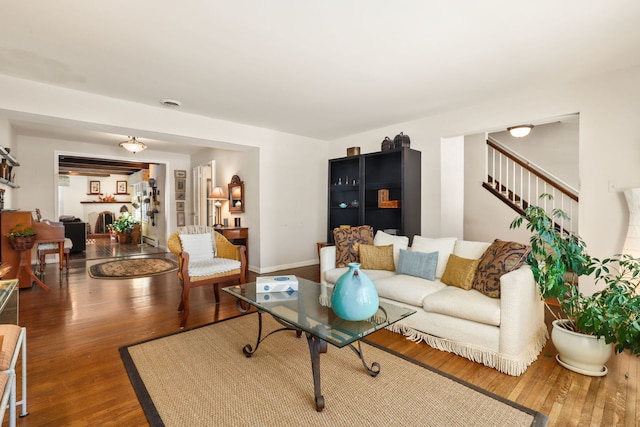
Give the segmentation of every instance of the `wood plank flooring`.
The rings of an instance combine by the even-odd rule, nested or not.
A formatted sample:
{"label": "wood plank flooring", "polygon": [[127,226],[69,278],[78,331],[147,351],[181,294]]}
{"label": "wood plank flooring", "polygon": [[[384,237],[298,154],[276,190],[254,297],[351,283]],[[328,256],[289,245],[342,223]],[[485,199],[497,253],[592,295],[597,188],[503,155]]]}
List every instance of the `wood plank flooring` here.
{"label": "wood plank flooring", "polygon": [[[174,273],[149,278],[126,280],[92,280],[87,274],[87,266],[104,261],[103,257],[150,256],[173,256],[153,248],[111,243],[105,238],[88,245],[85,257],[74,257],[69,274],[58,275],[57,265],[48,263],[44,281],[52,288],[49,293],[36,286],[20,291],[20,322],[28,330],[28,416],[18,420],[18,426],[145,426],[147,422],[125,371],[118,352],[120,346],[178,331],[179,318],[176,310],[181,289]],[[388,331],[380,331],[371,337],[379,343],[499,395],[550,415],[550,426],[638,426],[640,415],[640,394],[638,390],[639,358],[623,354],[613,357],[608,364],[609,374],[602,378],[591,378],[571,372],[558,365],[554,358],[555,351],[550,341],[537,361],[521,377],[512,377],[454,355],[436,350],[423,343],[416,344]],[[187,327],[195,326],[236,315],[235,300],[221,291],[221,305],[213,305],[213,292],[207,287],[193,289],[191,314]],[[315,280],[319,279],[318,266],[313,266],[281,272]],[[428,399],[429,389],[423,394],[415,399]]]}

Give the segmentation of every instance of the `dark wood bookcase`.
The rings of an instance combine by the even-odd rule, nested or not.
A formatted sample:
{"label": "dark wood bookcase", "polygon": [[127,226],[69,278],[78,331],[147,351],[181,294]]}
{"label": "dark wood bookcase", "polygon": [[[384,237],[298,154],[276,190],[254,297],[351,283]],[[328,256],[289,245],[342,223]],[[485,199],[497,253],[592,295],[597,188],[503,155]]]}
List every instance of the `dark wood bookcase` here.
{"label": "dark wood bookcase", "polygon": [[[333,229],[342,225],[356,226],[365,224],[373,226],[375,231],[381,230],[411,237],[421,232],[421,152],[405,147],[385,151],[333,159],[329,160],[328,185],[328,219],[327,242],[333,244]],[[380,207],[378,201],[379,190],[388,190],[389,200],[398,201],[398,207]]]}

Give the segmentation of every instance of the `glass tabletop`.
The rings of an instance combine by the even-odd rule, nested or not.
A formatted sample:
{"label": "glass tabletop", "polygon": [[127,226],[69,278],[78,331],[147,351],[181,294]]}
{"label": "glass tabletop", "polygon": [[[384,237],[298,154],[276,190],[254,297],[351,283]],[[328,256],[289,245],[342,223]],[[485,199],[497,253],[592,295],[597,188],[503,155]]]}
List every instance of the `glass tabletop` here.
{"label": "glass tabletop", "polygon": [[365,321],[350,321],[339,318],[333,311],[330,306],[332,287],[297,277],[299,284],[299,291],[284,292],[256,293],[255,283],[250,283],[223,288],[222,290],[263,311],[271,314],[276,318],[334,345],[340,347],[350,344],[368,335],[415,313],[413,310],[383,302],[379,302],[379,308],[375,315]]}

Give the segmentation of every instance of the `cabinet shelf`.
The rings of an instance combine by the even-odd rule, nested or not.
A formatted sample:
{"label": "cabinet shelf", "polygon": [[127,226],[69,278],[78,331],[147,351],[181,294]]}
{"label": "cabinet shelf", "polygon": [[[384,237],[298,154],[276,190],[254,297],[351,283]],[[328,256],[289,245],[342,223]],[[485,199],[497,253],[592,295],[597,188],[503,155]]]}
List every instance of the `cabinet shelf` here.
{"label": "cabinet shelf", "polygon": [[[333,243],[333,229],[345,223],[352,226],[369,225],[376,230],[396,230],[398,234],[409,236],[419,235],[421,230],[421,152],[406,147],[392,150],[334,159],[329,159],[328,184],[328,219],[327,242]],[[399,207],[382,208],[378,206],[378,193],[379,189],[389,189],[389,199],[399,200]],[[336,185],[339,180],[346,181],[348,176],[350,182],[355,181],[357,185]],[[348,208],[341,208],[337,205],[342,202],[348,204]],[[354,201],[359,205],[354,207],[349,204]]]}
{"label": "cabinet shelf", "polygon": [[0,184],[4,184],[10,187],[15,188],[19,188],[19,186],[13,182],[7,180],[3,178],[0,178]]}

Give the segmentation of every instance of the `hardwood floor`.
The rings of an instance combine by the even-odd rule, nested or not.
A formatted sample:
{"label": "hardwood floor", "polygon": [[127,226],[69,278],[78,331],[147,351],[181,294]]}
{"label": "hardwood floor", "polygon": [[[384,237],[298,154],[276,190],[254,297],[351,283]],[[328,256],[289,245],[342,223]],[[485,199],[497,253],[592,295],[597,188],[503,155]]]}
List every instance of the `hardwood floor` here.
{"label": "hardwood floor", "polygon": [[[145,426],[147,422],[123,366],[117,349],[121,346],[178,331],[179,317],[176,310],[181,289],[174,273],[147,278],[127,280],[92,280],[87,274],[88,266],[105,260],[98,258],[158,255],[158,249],[133,245],[120,245],[101,240],[88,245],[85,258],[74,256],[69,274],[58,275],[57,264],[47,264],[45,281],[52,289],[48,293],[37,286],[20,291],[20,324],[27,327],[28,345],[28,416],[18,420],[18,426],[96,426],[100,425]],[[388,331],[380,331],[372,336],[372,340],[506,398],[549,415],[551,426],[639,426],[640,396],[638,381],[640,359],[626,354],[617,355],[608,363],[609,374],[602,378],[587,377],[565,370],[554,360],[555,351],[550,341],[537,361],[521,377],[512,377],[454,355],[433,349],[423,343],[416,344]],[[205,287],[192,289],[192,309],[187,328],[236,315],[235,300],[221,291],[221,304],[214,306],[212,289]],[[315,280],[319,279],[318,266],[313,266],[281,272]],[[415,399],[428,398],[429,390],[423,395]]]}

